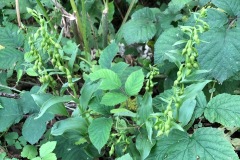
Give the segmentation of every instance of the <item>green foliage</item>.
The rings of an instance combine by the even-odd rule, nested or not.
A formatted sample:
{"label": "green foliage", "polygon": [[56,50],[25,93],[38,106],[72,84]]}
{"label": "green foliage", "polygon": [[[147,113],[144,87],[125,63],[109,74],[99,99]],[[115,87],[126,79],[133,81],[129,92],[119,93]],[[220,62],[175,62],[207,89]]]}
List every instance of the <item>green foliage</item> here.
{"label": "green foliage", "polygon": [[[29,0],[19,1],[19,9],[14,0],[8,0],[0,3],[0,128],[1,136],[0,159],[8,159],[16,155],[22,159],[45,160],[54,160],[58,159],[67,160],[109,159],[126,160],[177,159],[181,160],[190,159],[239,159],[236,152],[239,146],[238,141],[234,136],[239,134],[240,121],[239,108],[240,99],[239,82],[240,65],[239,52],[240,30],[238,18],[240,11],[240,0],[170,0],[169,2],[128,0],[124,1],[74,0],[67,1]],[[15,9],[20,10],[20,15],[16,13]]]}

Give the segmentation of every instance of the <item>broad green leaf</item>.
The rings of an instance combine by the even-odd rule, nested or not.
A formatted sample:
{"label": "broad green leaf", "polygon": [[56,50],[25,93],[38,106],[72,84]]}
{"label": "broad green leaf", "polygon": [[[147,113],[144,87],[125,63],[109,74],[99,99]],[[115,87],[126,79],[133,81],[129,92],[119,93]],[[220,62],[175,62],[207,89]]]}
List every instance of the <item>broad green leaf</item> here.
{"label": "broad green leaf", "polygon": [[0,97],[0,104],[1,104],[3,108],[0,109],[0,132],[4,132],[5,131],[12,125],[19,122],[22,118],[23,114],[15,99],[6,98],[2,97]]}
{"label": "broad green leaf", "polygon": [[179,113],[179,122],[181,122],[181,126],[184,126],[188,124],[192,117],[196,104],[196,100],[194,99],[186,99],[188,100],[184,101],[180,108]]}
{"label": "broad green leaf", "polygon": [[124,71],[124,70],[130,65],[124,62],[117,62],[119,63],[114,63],[112,67],[111,66],[111,70],[118,74],[118,76],[122,76],[121,75]]}
{"label": "broad green leaf", "polygon": [[141,133],[137,136],[136,141],[136,147],[139,152],[141,156],[141,160],[144,160],[149,154],[152,148],[155,144],[155,143],[150,142],[147,136],[148,135],[143,134],[145,133]]}
{"label": "broad green leaf", "polygon": [[153,148],[147,160],[154,160],[158,159],[173,160],[173,159],[180,160],[191,160],[202,159],[211,160],[213,159],[224,160],[228,159],[237,160],[239,159],[237,155],[234,151],[234,149],[231,144],[226,138],[223,131],[213,128],[200,128],[193,133],[192,137],[185,132],[177,130],[172,130],[168,136],[165,136],[159,139],[156,144]]}
{"label": "broad green leaf", "polygon": [[108,118],[105,118],[101,117],[103,118],[98,118],[93,120],[88,129],[89,137],[92,143],[97,149],[100,154],[101,149],[107,142],[109,138],[112,125],[113,125],[113,123],[112,119]]}
{"label": "broad green leaf", "polygon": [[124,25],[122,29],[124,39],[128,45],[135,43],[145,43],[151,39],[153,38],[153,37],[156,33],[157,32],[155,24],[153,22],[146,19],[134,20],[133,19],[124,24]]}
{"label": "broad green leaf", "polygon": [[228,18],[226,14],[225,13],[213,8],[209,8],[208,10],[207,8],[207,16],[204,20],[210,27],[211,28],[217,27],[221,27],[228,23]]}
{"label": "broad green leaf", "polygon": [[[58,105],[59,103],[68,102],[72,100],[72,97],[67,95],[63,96],[55,96],[47,97],[48,99],[40,105],[41,109],[40,107],[40,112],[36,118],[37,119],[41,117],[50,107],[57,107],[54,105]],[[43,95],[39,94],[32,94],[32,96],[36,103],[38,102],[36,101],[38,101],[42,102],[46,97],[44,99]],[[66,109],[65,109],[60,106],[62,108],[58,108],[58,111],[62,112],[60,113],[66,115]]]}
{"label": "broad green leaf", "polygon": [[40,111],[40,107],[36,104],[31,95],[31,94],[36,93],[33,89],[30,92],[26,91],[21,93],[20,96],[19,100],[18,98],[18,103],[19,105],[22,109],[24,114],[31,113],[38,113]]}
{"label": "broad green leaf", "polygon": [[108,69],[102,69],[98,70],[90,74],[89,77],[92,80],[90,81],[95,81],[101,79],[100,89],[105,90],[112,90],[120,88],[122,84],[117,74],[114,72]]}
{"label": "broad green leaf", "polygon": [[56,154],[54,153],[49,153],[43,157],[42,156],[42,160],[57,160]]}
{"label": "broad green leaf", "polygon": [[138,93],[141,89],[143,85],[144,79],[144,75],[142,69],[139,70],[134,72],[130,74],[130,75],[127,79],[125,85],[125,90],[128,95],[131,96],[137,95]]}
{"label": "broad green leaf", "polygon": [[212,0],[211,2],[219,8],[223,9],[226,12],[231,16],[235,16],[239,14],[240,8],[240,1],[238,0],[226,0],[228,1],[224,0]]}
{"label": "broad green leaf", "polygon": [[126,44],[141,43],[145,43],[152,38],[156,33],[157,32],[155,24],[152,22],[156,21],[153,13],[152,10],[146,7],[144,8],[137,10],[139,11],[134,12],[130,19],[127,23],[123,25],[123,27],[121,31],[125,40],[128,43]]}
{"label": "broad green leaf", "polygon": [[112,43],[104,49],[100,57],[99,62],[100,66],[103,68],[110,68],[111,66],[111,64],[114,58],[119,51],[119,49],[118,45],[114,42]]}
{"label": "broad green leaf", "polygon": [[39,157],[34,157],[36,158],[30,159],[33,160],[43,160]]}
{"label": "broad green leaf", "polygon": [[13,145],[17,142],[16,141],[18,138],[19,137],[17,132],[11,132],[7,133],[5,136],[4,134],[4,138],[8,145]]}
{"label": "broad green leaf", "polygon": [[215,28],[211,29],[207,32],[203,33],[200,39],[207,42],[205,43],[200,43],[200,44],[197,48],[199,52],[199,56],[198,59],[201,68],[207,70],[211,70],[210,75],[212,77],[216,79],[221,83],[225,80],[237,73],[240,69],[240,56],[239,58],[240,51],[240,47],[238,44],[240,40],[240,27],[238,27],[231,29],[227,29],[222,27],[220,28]]}
{"label": "broad green leaf", "polygon": [[240,127],[240,107],[239,109],[240,101],[240,96],[238,95],[232,95],[224,93],[224,94],[217,95],[217,96],[210,100],[206,107],[204,111],[204,116],[212,123],[217,122],[225,126],[230,127]]}
{"label": "broad green leaf", "polygon": [[159,37],[154,46],[154,64],[161,64],[166,60],[171,61],[169,62],[180,63],[183,59],[183,57],[180,50],[183,48],[183,45],[174,45],[175,42],[183,39],[183,33],[177,28],[172,28],[165,30]]}
{"label": "broad green leaf", "polygon": [[[8,23],[4,26],[6,27],[0,27],[0,45],[4,46],[4,47],[8,46],[10,48],[15,49],[15,51],[17,51],[16,47],[17,48],[22,46],[24,42],[24,38],[23,31],[19,30],[18,26],[11,23]],[[20,52],[22,56],[23,58],[23,54]],[[10,53],[12,54],[15,52]],[[13,57],[9,58],[10,59]],[[5,61],[7,60],[6,58]],[[1,49],[0,51],[1,53]]]}
{"label": "broad green leaf", "polygon": [[146,123],[145,122],[149,117],[152,112],[153,114],[152,102],[152,98],[150,93],[146,92],[142,99],[140,97],[139,99],[139,103],[137,103],[141,105],[139,106],[137,111],[138,113],[139,122],[142,124],[142,123]]}
{"label": "broad green leaf", "polygon": [[84,109],[87,109],[89,103],[92,98],[92,97],[94,93],[98,88],[100,83],[85,82],[81,89],[81,95],[79,99],[81,107]]}
{"label": "broad green leaf", "polygon": [[[56,149],[55,147],[54,152],[55,154],[56,152],[57,157],[66,160],[76,160],[81,159],[85,160],[88,159],[92,159],[94,158],[90,156],[95,152],[98,153],[96,149],[93,147],[95,150],[91,150],[92,152],[92,154],[87,153],[86,151],[87,149],[85,144],[83,145],[75,145],[75,141],[76,142],[83,137],[77,133],[73,131],[69,131],[60,136],[56,136],[52,137],[55,138],[52,140],[57,141]],[[97,157],[96,155],[95,157]]]}
{"label": "broad green leaf", "polygon": [[127,100],[128,98],[127,96],[121,93],[117,92],[109,92],[105,94],[104,94],[103,98],[102,96],[101,104],[108,106],[114,106]]}
{"label": "broad green leaf", "polygon": [[22,62],[23,60],[23,53],[19,51],[14,48],[8,47],[3,48],[5,49],[0,50],[0,69],[8,69],[14,67],[18,62]]}
{"label": "broad green leaf", "polygon": [[110,115],[110,110],[114,108],[114,106],[106,106],[101,104],[101,101],[102,97],[104,94],[100,95],[98,95],[91,100],[89,104],[89,109],[90,109],[94,112],[98,113],[99,114],[106,115]]}
{"label": "broad green leaf", "polygon": [[25,147],[24,145],[22,152],[21,153],[21,157],[31,159],[35,158],[37,155],[38,154],[37,149],[35,146],[30,145],[26,145]]}
{"label": "broad green leaf", "polygon": [[126,154],[116,159],[117,160],[133,160],[133,159],[130,155],[129,153]]}
{"label": "broad green leaf", "polygon": [[146,19],[149,20],[154,21],[156,20],[154,15],[151,9],[147,7],[145,7],[136,11],[132,14],[131,19],[136,20]]}
{"label": "broad green leaf", "polygon": [[44,144],[42,145],[41,146],[39,150],[41,158],[42,157],[46,156],[47,155],[52,152],[53,152],[54,148],[55,149],[57,142],[55,141],[49,141]]}
{"label": "broad green leaf", "polygon": [[124,108],[116,108],[118,109],[113,109],[110,111],[113,115],[114,113],[114,116],[121,116],[132,117],[136,117],[136,113],[134,113],[131,111]]}
{"label": "broad green leaf", "polygon": [[168,10],[172,13],[177,13],[178,12],[185,7],[186,4],[192,1],[193,0],[171,0],[169,4],[168,5]]}
{"label": "broad green leaf", "polygon": [[75,117],[71,118],[67,118],[67,119],[56,122],[52,128],[51,129],[51,134],[55,136],[58,136],[64,134],[66,132],[73,130],[76,132],[78,132],[82,135],[85,135],[87,132],[87,127],[88,127],[87,123],[85,119],[80,117]]}
{"label": "broad green leaf", "polygon": [[47,113],[48,114],[45,114],[41,117],[39,119],[35,119],[36,116],[34,114],[28,117],[23,125],[22,132],[22,134],[25,140],[29,142],[30,144],[34,144],[38,142],[43,135],[46,130],[47,122],[53,119],[55,117],[51,114]]}

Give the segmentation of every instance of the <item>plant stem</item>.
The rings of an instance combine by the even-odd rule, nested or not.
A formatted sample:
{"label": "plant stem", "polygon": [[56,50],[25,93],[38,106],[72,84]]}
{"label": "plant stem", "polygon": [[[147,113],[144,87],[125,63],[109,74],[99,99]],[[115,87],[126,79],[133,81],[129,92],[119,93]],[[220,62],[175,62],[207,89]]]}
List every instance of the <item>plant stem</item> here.
{"label": "plant stem", "polygon": [[136,1],[137,0],[132,0],[131,4],[130,5],[124,18],[120,28],[124,25],[122,24],[125,24],[129,16],[129,15],[131,12],[133,8]]}
{"label": "plant stem", "polygon": [[87,61],[91,61],[91,59],[89,47],[86,35],[86,12],[85,7],[84,0],[81,0],[82,4],[82,9],[83,19],[83,23],[81,23],[81,19],[77,9],[77,7],[74,1],[75,0],[70,0],[71,6],[75,15],[76,15],[76,20],[77,26],[84,43],[85,58]]}
{"label": "plant stem", "polygon": [[41,9],[44,16],[47,20],[52,31],[56,30],[55,29],[53,25],[50,20],[50,18],[47,13],[46,9],[45,9],[40,1],[41,0],[36,0],[37,3],[40,8]]}

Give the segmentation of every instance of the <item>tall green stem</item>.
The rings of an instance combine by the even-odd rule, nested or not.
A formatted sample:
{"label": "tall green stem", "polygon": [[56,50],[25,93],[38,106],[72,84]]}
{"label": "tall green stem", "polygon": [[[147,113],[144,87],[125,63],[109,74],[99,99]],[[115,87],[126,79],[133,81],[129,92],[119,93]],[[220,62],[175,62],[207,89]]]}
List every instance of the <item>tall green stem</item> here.
{"label": "tall green stem", "polygon": [[109,28],[108,27],[108,0],[107,0],[103,3],[105,3],[105,7],[102,13],[102,28],[103,34],[102,38],[103,42],[103,48],[104,48],[106,47],[108,43],[107,40],[108,32]]}
{"label": "tall green stem", "polygon": [[121,25],[122,28],[123,24],[125,24],[129,16],[129,15],[131,12],[133,8],[135,3],[136,3],[136,0],[132,0],[132,1],[129,7],[125,16]]}
{"label": "tall green stem", "polygon": [[77,9],[77,7],[74,0],[70,0],[71,6],[75,15],[76,15],[77,26],[84,43],[85,58],[87,61],[91,61],[91,59],[89,47],[86,34],[86,12],[85,7],[84,0],[81,0],[82,4],[82,11],[83,17],[83,21],[81,21],[81,19]]}
{"label": "tall green stem", "polygon": [[55,30],[53,24],[52,24],[49,16],[48,15],[46,10],[40,1],[41,0],[36,0],[37,4],[40,8],[42,11],[42,13],[47,20],[52,31],[54,31]]}

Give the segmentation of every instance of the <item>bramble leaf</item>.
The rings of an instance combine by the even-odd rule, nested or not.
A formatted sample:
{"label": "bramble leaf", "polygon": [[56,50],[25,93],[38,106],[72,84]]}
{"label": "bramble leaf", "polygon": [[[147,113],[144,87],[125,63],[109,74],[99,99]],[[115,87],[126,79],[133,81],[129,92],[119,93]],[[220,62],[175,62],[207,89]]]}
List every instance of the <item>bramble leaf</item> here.
{"label": "bramble leaf", "polygon": [[240,107],[239,109],[240,101],[240,96],[238,95],[232,95],[224,93],[225,94],[220,94],[210,100],[207,106],[204,111],[204,114],[207,119],[212,123],[217,122],[225,126],[230,127],[240,127]]}
{"label": "bramble leaf", "polygon": [[211,70],[209,73],[211,77],[215,78],[216,79],[222,83],[225,80],[237,73],[240,69],[240,46],[238,45],[240,40],[240,27],[238,27],[231,29],[227,29],[223,27],[219,28],[214,28],[210,30],[207,32],[203,33],[200,39],[206,42],[206,43],[202,42],[197,48],[199,52],[198,62],[200,63],[200,67],[203,69],[207,70]]}
{"label": "bramble leaf", "polygon": [[213,128],[199,128],[191,137],[185,132],[178,130],[172,130],[168,136],[164,136],[158,140],[156,144],[153,148],[147,160],[165,159],[167,160],[178,159],[176,160],[205,159],[227,159],[238,160],[238,156],[234,151],[234,149],[229,141],[225,137],[223,131]]}
{"label": "bramble leaf", "polygon": [[181,53],[180,52],[181,47],[182,49],[182,45],[174,45],[176,41],[182,40],[183,39],[183,35],[181,31],[179,29],[175,28],[171,28],[166,30],[159,36],[154,46],[154,64],[161,64],[166,60],[171,61],[169,62],[180,63],[183,59],[183,57]]}
{"label": "bramble leaf", "polygon": [[100,154],[101,149],[107,142],[109,138],[111,129],[113,123],[112,119],[108,118],[101,117],[103,118],[98,118],[93,120],[88,129],[90,139],[92,143],[97,149]]}

